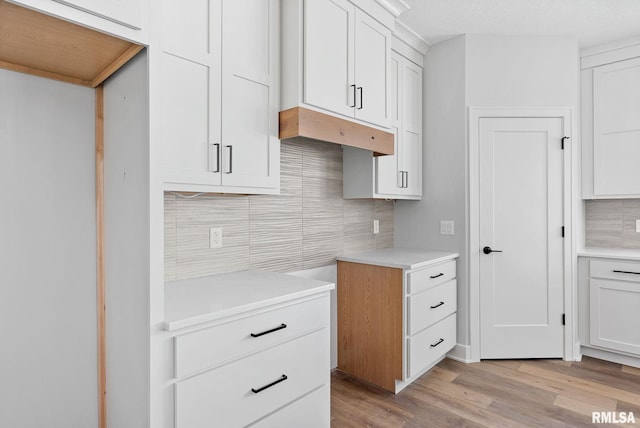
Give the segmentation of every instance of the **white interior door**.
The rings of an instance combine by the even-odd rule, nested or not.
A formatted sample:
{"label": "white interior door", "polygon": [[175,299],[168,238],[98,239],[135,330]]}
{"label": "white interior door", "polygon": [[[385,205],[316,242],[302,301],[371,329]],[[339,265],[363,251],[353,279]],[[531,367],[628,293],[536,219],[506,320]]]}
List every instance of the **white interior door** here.
{"label": "white interior door", "polygon": [[562,118],[481,118],[479,125],[479,167],[480,189],[479,201],[480,253],[480,358],[546,358],[563,356],[563,326],[562,319],[563,297],[563,154],[561,147],[563,132]]}

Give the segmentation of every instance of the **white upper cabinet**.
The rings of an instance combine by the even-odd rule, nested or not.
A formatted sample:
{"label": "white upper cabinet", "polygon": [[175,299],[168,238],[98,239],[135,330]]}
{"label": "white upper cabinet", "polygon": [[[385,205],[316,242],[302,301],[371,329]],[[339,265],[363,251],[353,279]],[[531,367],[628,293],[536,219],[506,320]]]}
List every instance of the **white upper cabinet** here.
{"label": "white upper cabinet", "polygon": [[161,174],[168,190],[234,193],[279,193],[279,148],[277,115],[279,107],[278,79],[279,51],[279,9],[277,0],[215,1],[200,0],[186,3],[175,0],[162,0],[161,21],[167,23],[156,32],[161,46],[156,73],[162,77],[155,93],[158,97],[157,141],[160,145]]}
{"label": "white upper cabinet", "polygon": [[583,138],[584,142],[583,165],[583,198],[640,198],[640,170],[637,163],[640,158],[640,57],[597,67],[583,71]]}
{"label": "white upper cabinet", "polygon": [[389,128],[388,99],[388,83],[391,30],[347,0],[283,0],[283,96],[282,103],[284,109],[300,106],[315,108],[383,127]]}
{"label": "white upper cabinet", "polygon": [[389,70],[390,93],[388,107],[391,129],[395,136],[394,142],[394,155],[380,156],[372,158],[370,152],[358,149],[345,147],[343,151],[343,192],[345,198],[421,199],[422,193],[422,68],[406,58],[393,51],[391,55]]}
{"label": "white upper cabinet", "polygon": [[135,42],[147,44],[147,12],[148,0],[11,0],[12,3],[20,4],[56,17],[82,25],[90,28]]}
{"label": "white upper cabinet", "polygon": [[355,15],[356,21],[355,30],[355,78],[353,82],[356,86],[355,117],[365,121],[383,126],[388,124],[389,119],[388,110],[388,85],[390,46],[390,31],[374,19],[357,8]]}

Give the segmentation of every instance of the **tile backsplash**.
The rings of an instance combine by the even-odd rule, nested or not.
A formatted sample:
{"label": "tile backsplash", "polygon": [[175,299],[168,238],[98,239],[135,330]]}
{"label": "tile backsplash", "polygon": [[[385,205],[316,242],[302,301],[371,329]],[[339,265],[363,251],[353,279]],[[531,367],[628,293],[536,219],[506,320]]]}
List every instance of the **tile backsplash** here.
{"label": "tile backsplash", "polygon": [[585,246],[615,248],[640,249],[640,233],[636,233],[636,219],[640,219],[640,199],[624,199],[622,200],[593,200],[585,201],[585,216],[586,220],[585,229]]}
{"label": "tile backsplash", "polygon": [[[281,142],[281,195],[243,196],[204,195],[189,199],[172,193],[165,193],[165,281],[249,269],[259,269],[284,272],[313,268],[333,263],[338,254],[393,246],[393,222],[394,206],[392,201],[372,200],[343,200],[342,195],[343,178],[342,171],[342,150],[340,145],[297,139]],[[223,248],[209,248],[209,227],[223,228]],[[380,220],[380,234],[373,234],[373,219]]]}

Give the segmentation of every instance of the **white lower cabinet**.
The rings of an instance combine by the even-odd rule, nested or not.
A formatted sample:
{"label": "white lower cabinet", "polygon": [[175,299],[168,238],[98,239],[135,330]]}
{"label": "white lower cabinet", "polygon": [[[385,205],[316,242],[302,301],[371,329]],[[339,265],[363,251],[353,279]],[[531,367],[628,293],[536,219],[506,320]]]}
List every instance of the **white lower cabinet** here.
{"label": "white lower cabinet", "polygon": [[583,354],[630,364],[640,364],[640,300],[640,261],[579,257],[579,294],[580,336]]}
{"label": "white lower cabinet", "polygon": [[180,428],[213,427],[211,426],[238,427],[245,426],[292,402],[303,395],[327,384],[329,357],[328,349],[325,345],[329,340],[327,328],[301,337],[180,382],[176,383],[176,427]]}
{"label": "white lower cabinet", "polygon": [[601,347],[633,354],[640,356],[640,263],[629,263],[614,261],[591,260],[590,268],[590,344]]}
{"label": "white lower cabinet", "polygon": [[[232,315],[215,319],[212,323],[203,323],[177,328],[173,341],[173,384],[175,404],[175,428],[243,427],[247,426],[280,427],[298,426],[328,428],[330,424],[329,386],[330,382],[329,314],[330,300],[327,291],[288,302],[277,296],[279,303],[256,308],[260,302],[252,302],[248,307],[253,309],[239,312],[234,309]],[[237,283],[232,282],[220,295],[233,295]],[[202,289],[205,280],[195,279],[198,283],[193,289]],[[282,289],[290,293],[291,284],[283,284]],[[241,302],[245,297],[234,297],[230,301]],[[247,293],[246,300],[251,301],[251,293]],[[269,287],[266,280],[260,287]]]}

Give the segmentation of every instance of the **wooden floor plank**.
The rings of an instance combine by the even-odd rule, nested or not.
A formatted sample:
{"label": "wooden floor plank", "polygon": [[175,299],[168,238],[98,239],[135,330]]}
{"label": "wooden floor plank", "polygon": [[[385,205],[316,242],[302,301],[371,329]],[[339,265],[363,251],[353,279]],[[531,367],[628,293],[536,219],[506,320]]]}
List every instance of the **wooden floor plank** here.
{"label": "wooden floor plank", "polygon": [[640,369],[585,357],[584,362],[569,362],[558,360],[494,360],[468,364],[446,359],[401,392],[395,395],[339,372],[332,373],[332,428],[367,427],[384,428],[407,427],[467,427],[471,428],[490,427],[570,427],[599,426],[591,423],[591,413],[595,411],[633,412],[637,420],[636,424],[626,425],[640,427]]}

